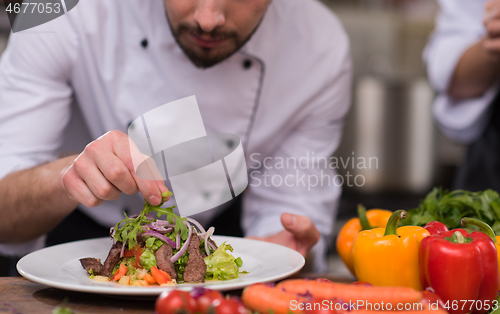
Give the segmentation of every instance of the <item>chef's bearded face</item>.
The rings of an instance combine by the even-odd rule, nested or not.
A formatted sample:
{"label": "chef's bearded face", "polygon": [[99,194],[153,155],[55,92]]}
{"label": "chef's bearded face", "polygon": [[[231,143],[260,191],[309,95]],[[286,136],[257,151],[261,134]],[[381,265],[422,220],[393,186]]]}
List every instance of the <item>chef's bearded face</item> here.
{"label": "chef's bearded face", "polygon": [[181,48],[195,66],[202,68],[208,68],[228,58],[248,41],[262,19],[271,0],[164,0],[167,15],[173,35]]}

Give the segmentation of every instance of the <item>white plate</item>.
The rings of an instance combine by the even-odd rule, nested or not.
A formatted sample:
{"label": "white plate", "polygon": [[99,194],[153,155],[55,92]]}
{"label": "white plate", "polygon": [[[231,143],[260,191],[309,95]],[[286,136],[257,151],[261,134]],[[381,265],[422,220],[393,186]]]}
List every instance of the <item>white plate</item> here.
{"label": "white plate", "polygon": [[[67,243],[45,248],[27,255],[18,262],[17,267],[20,274],[27,279],[37,283],[56,288],[80,292],[115,295],[155,296],[172,287],[147,287],[123,286],[113,283],[101,283],[90,280],[79,261],[80,258],[91,257],[99,258],[104,261],[112,244],[111,238],[100,238]],[[234,249],[233,256],[243,259],[243,265],[239,270],[250,272],[235,279],[224,281],[216,281],[197,284],[178,284],[175,288],[186,290],[190,290],[198,286],[222,291],[242,288],[255,283],[276,281],[287,277],[299,271],[304,265],[305,261],[302,255],[295,251],[286,247],[266,242],[242,238],[221,236],[211,236],[217,244],[227,241]]]}

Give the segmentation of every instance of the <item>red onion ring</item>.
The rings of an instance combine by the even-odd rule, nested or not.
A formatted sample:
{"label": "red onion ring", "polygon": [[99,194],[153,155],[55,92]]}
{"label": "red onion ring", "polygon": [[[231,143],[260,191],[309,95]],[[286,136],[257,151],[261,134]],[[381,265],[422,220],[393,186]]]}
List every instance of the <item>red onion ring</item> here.
{"label": "red onion ring", "polygon": [[176,236],[176,247],[174,248],[179,249],[180,249],[180,232],[181,234],[180,230],[179,230]]}
{"label": "red onion ring", "polygon": [[193,228],[186,222],[184,222],[189,229],[189,234],[187,239],[181,249],[171,258],[171,262],[174,263],[185,253],[188,247],[192,237],[193,232]]}
{"label": "red onion ring", "polygon": [[124,242],[121,249],[120,256],[121,257],[125,256],[124,255],[124,251],[126,243],[126,241],[124,241]]}
{"label": "red onion ring", "polygon": [[193,219],[188,217],[186,217],[187,221],[188,221],[196,226],[201,233],[205,233],[206,232],[202,225],[200,223]]}
{"label": "red onion ring", "polygon": [[151,230],[150,230],[140,234],[143,236],[148,236],[155,237],[163,241],[164,242],[169,243],[174,249],[176,246],[176,245],[172,240],[165,236],[155,231]]}
{"label": "red onion ring", "polygon": [[147,225],[150,229],[151,229],[158,232],[162,233],[166,233],[170,232],[174,230],[174,228],[172,227],[165,228],[165,227],[161,225],[156,222],[153,222]]}

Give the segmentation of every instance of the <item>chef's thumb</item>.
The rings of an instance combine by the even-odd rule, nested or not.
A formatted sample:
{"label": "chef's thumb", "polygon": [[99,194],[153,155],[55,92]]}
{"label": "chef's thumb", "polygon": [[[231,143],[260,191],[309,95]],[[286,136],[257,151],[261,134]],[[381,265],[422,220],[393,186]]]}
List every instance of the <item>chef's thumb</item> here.
{"label": "chef's thumb", "polygon": [[296,239],[309,246],[312,246],[318,242],[320,238],[319,232],[312,221],[308,217],[304,216],[287,213],[283,213],[281,216],[281,221],[285,229],[294,235]]}

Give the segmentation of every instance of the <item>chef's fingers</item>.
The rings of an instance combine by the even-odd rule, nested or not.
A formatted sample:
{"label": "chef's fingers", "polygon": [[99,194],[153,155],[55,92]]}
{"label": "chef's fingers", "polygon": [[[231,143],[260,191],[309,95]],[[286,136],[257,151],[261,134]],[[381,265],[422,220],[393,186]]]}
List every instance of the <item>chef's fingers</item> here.
{"label": "chef's fingers", "polygon": [[118,158],[115,154],[107,154],[96,160],[96,164],[98,168],[105,178],[118,189],[126,194],[131,195],[137,193],[139,190],[133,176],[123,161]]}
{"label": "chef's fingers", "polygon": [[500,38],[495,38],[497,39],[486,39],[483,41],[483,45],[484,49],[491,53],[495,55],[500,55]]}
{"label": "chef's fingers", "polygon": [[295,238],[297,242],[297,250],[304,255],[319,241],[320,237],[319,232],[316,227],[313,223],[308,217],[299,215],[295,215],[287,213],[283,213],[281,216],[281,221],[285,229],[292,234]]}
{"label": "chef's fingers", "polygon": [[485,5],[485,12],[484,21],[486,22],[499,17],[500,9],[499,11],[500,5],[500,1],[498,0],[491,0],[493,1],[488,1]]}
{"label": "chef's fingers", "polygon": [[[109,182],[98,168],[95,161],[90,154],[85,154],[86,148],[82,154],[75,160],[72,166],[78,175],[86,184],[94,196],[102,200],[115,200],[121,195],[121,191],[117,189],[114,185]],[[102,154],[105,155],[106,153]]]}
{"label": "chef's fingers", "polygon": [[101,205],[104,201],[104,200],[97,198],[91,191],[87,185],[79,176],[76,172],[72,164],[65,173],[62,180],[66,190],[70,198],[78,202],[87,207],[95,207]]}
{"label": "chef's fingers", "polygon": [[167,190],[164,184],[162,175],[158,170],[153,159],[146,156],[141,153],[135,144],[125,133],[117,131],[113,131],[109,133],[112,140],[114,153],[126,166],[133,178],[139,190],[144,197],[151,205],[155,206],[160,204],[162,200],[161,193]]}
{"label": "chef's fingers", "polygon": [[500,19],[495,19],[485,23],[485,27],[487,32],[487,38],[492,39],[500,37]]}

